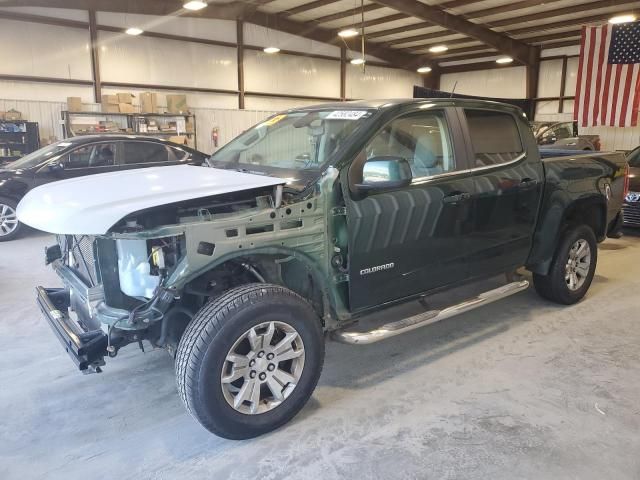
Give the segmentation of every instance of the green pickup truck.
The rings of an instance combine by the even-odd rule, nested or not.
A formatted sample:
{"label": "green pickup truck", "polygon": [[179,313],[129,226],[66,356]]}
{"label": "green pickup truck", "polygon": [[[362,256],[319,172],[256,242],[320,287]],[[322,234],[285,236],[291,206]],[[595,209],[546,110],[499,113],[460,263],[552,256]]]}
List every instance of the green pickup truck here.
{"label": "green pickup truck", "polygon": [[[401,334],[524,290],[530,283],[514,272],[523,267],[532,272],[535,289],[542,297],[561,304],[576,303],[586,294],[595,272],[598,242],[619,234],[628,170],[622,153],[571,154],[542,160],[525,115],[515,107],[499,103],[454,99],[422,99],[338,103],[291,110],[275,115],[242,134],[212,156],[208,167],[174,166],[103,174],[57,182],[32,189],[16,209],[21,222],[58,235],[58,243],[46,249],[45,256],[62,280],[63,288],[37,288],[39,307],[77,366],[84,372],[97,372],[126,345],[146,342],[174,355],[178,390],[189,412],[209,431],[229,439],[250,438],[275,429],[290,420],[306,403],[316,386],[323,366],[325,335],[351,345],[368,344]],[[438,309],[429,309],[364,330],[355,323],[382,309],[471,283],[482,288],[481,293]],[[504,273],[505,283],[497,286],[482,283]]]}

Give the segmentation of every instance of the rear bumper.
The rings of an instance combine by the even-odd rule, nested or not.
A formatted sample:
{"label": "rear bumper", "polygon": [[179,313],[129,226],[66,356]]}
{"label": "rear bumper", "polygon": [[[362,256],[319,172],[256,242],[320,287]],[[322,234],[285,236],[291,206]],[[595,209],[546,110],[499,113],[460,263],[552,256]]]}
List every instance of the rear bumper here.
{"label": "rear bumper", "polygon": [[100,367],[105,364],[104,359],[107,354],[107,335],[101,330],[87,330],[82,325],[71,318],[69,314],[70,298],[69,290],[62,288],[48,289],[41,287],[37,287],[37,302],[47,321],[69,355],[80,371],[87,373],[101,372]]}

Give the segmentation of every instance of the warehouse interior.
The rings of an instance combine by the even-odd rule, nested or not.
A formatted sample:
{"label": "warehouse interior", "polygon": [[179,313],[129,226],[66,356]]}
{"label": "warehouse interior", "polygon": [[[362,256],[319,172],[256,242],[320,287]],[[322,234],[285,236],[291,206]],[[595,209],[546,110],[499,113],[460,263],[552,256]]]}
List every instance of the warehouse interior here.
{"label": "warehouse interior", "polygon": [[[0,350],[0,407],[5,413],[0,426],[0,479],[113,478],[271,478],[278,479],[409,478],[594,478],[639,478],[640,329],[636,321],[640,266],[640,0],[573,0],[0,0]],[[150,241],[177,225],[154,223],[148,234],[131,217],[171,202],[145,203],[143,183],[116,176],[152,169],[181,184],[181,201],[195,201],[195,192],[218,181],[207,172],[178,179],[181,169],[225,168],[218,163],[254,131],[270,131],[310,111],[326,122],[304,124],[313,135],[342,140],[329,121],[374,122],[375,112],[406,105],[419,109],[458,108],[459,114],[434,115],[427,129],[442,142],[436,155],[445,166],[430,165],[401,188],[439,182],[457,172],[447,170],[447,154],[468,178],[495,164],[461,164],[462,143],[472,152],[473,121],[463,108],[496,108],[517,118],[518,145],[484,152],[507,164],[537,161],[525,174],[542,200],[532,208],[522,198],[505,214],[505,203],[514,187],[497,173],[472,193],[471,223],[493,215],[519,222],[532,210],[530,231],[512,229],[501,258],[515,255],[517,235],[527,235],[526,249],[554,240],[559,250],[573,228],[586,224],[593,232],[590,274],[580,300],[552,303],[535,281],[550,274],[562,251],[552,250],[548,263],[502,262],[514,271],[487,270],[487,288],[475,289],[476,274],[455,281],[455,295],[482,304],[483,292],[498,292],[501,301],[478,308],[446,297],[453,282],[388,299],[378,292],[393,291],[411,272],[388,278],[401,262],[388,257],[361,264],[341,256],[356,250],[367,214],[384,208],[384,202],[366,204],[373,187],[354,195],[352,176],[339,170],[358,153],[323,166],[313,189],[307,182],[299,205],[292,191],[313,159],[299,154],[279,185],[265,180],[248,221],[262,222],[261,205],[294,230],[313,223],[321,234],[290,240],[305,253],[276,259],[279,276],[289,261],[322,249],[334,289],[323,298],[292,287],[293,294],[334,314],[322,318],[324,366],[314,392],[293,419],[259,435],[234,436],[207,425],[179,379],[179,347],[131,335],[125,348],[112,345],[112,333],[136,316],[138,306],[103,329],[106,363],[88,365],[98,375],[83,375],[67,359],[74,347],[45,321],[40,286],[74,288],[55,265],[66,259],[62,242],[115,233],[79,230],[81,215],[96,222],[107,212],[124,211],[106,226],[126,225],[116,243],[140,234]],[[183,234],[201,257],[214,256],[255,227],[269,256],[285,245],[285,226],[234,227],[230,222],[247,198],[235,196],[221,216],[198,205],[189,221],[223,225],[226,237],[218,237],[201,225]],[[452,317],[371,345],[349,345],[337,340],[328,318],[343,320],[334,295],[369,323],[403,331],[434,310]],[[408,210],[403,239],[415,224],[434,223],[430,239],[450,241],[430,215],[410,216],[422,205],[395,195],[397,183],[384,196],[396,211],[384,220],[395,233]],[[164,276],[167,242],[142,252],[147,274],[161,277],[143,296],[125,293],[137,301],[156,299],[163,280],[176,278],[179,268]],[[268,150],[306,149],[293,136],[269,142],[241,171],[257,179]],[[361,289],[381,298],[378,306],[355,311],[355,276],[387,279]],[[246,255],[232,275],[268,283],[270,271]],[[583,205],[604,201],[601,229],[589,214],[562,211],[574,198]],[[609,57],[618,26],[632,39],[621,63]],[[161,150],[166,165],[125,157],[143,154],[144,146],[125,146],[129,140]],[[366,251],[397,240],[374,222]],[[106,293],[91,283],[85,300],[90,316],[99,310]],[[465,237],[462,251],[492,238],[488,226]],[[556,232],[540,227],[547,216],[572,220]],[[67,159],[55,165],[27,162],[39,155]],[[466,222],[459,217],[446,228],[464,237]],[[319,209],[321,199],[348,197],[349,187],[354,198]],[[76,182],[92,200],[59,188]],[[374,133],[364,128],[348,130],[347,141]],[[496,139],[511,136],[511,127],[497,122]],[[178,195],[153,185],[148,198]],[[28,202],[41,191],[38,213],[27,213]],[[336,218],[342,218],[349,239],[342,246]],[[111,268],[123,286],[121,257]],[[437,213],[464,208],[457,198]],[[495,186],[500,191],[481,204],[482,195]],[[75,225],[63,232],[37,225]],[[313,352],[306,341],[305,363],[312,366]],[[209,237],[192,241],[189,235],[207,230]],[[494,261],[491,253],[476,262],[481,266]],[[99,258],[100,241],[88,249]],[[520,281],[517,296],[505,291]],[[242,395],[231,389],[231,404]],[[123,208],[127,194],[135,207]],[[411,145],[418,157],[421,139]],[[396,161],[386,152],[378,159]]]}

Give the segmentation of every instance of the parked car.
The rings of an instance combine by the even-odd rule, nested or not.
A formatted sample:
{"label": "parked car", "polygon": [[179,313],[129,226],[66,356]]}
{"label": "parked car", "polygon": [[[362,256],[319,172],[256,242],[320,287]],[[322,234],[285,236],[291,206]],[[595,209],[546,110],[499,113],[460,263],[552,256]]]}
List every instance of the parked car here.
{"label": "parked car", "polygon": [[[325,332],[332,332],[334,339],[351,345],[369,344],[421,327],[526,289],[530,282],[514,273],[520,266],[531,270],[536,291],[543,297],[563,305],[578,302],[588,290],[596,269],[597,243],[619,230],[627,167],[623,153],[595,153],[541,160],[535,140],[521,110],[506,104],[462,99],[417,99],[340,103],[291,110],[272,117],[237,137],[211,157],[212,169],[179,166],[106,174],[38,187],[27,194],[18,207],[18,218],[33,227],[58,234],[58,243],[46,249],[45,256],[64,283],[64,288],[37,288],[39,307],[77,366],[83,372],[97,372],[126,345],[147,341],[174,354],[178,389],[188,411],[208,430],[226,438],[250,438],[286,424],[305,404],[316,386],[323,365]],[[364,331],[351,329],[352,323],[372,312],[473,281],[486,292],[442,310],[427,311]],[[507,284],[490,289],[485,279],[506,273]]]}
{"label": "parked car", "polygon": [[185,164],[200,165],[207,159],[206,155],[194,149],[155,138],[142,136],[97,135],[75,137],[54,143],[4,166],[0,167],[0,242],[12,240],[18,236],[22,226],[16,216],[16,206],[23,196],[34,187],[51,182],[99,173],[114,172],[136,168]]}
{"label": "parked car", "polygon": [[577,122],[573,121],[568,122],[532,122],[532,128],[538,144],[546,149],[573,150],[577,150],[600,151],[601,147],[599,135],[579,135]]}
{"label": "parked car", "polygon": [[630,168],[628,193],[627,193],[623,207],[624,224],[627,226],[636,227],[640,227],[640,145],[627,155],[627,160]]}

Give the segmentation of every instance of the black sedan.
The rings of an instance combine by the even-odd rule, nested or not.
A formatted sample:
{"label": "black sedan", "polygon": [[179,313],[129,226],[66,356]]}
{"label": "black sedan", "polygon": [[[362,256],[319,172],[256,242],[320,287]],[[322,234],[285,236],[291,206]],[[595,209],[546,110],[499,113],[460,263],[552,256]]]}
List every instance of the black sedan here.
{"label": "black sedan", "polygon": [[116,135],[93,135],[76,137],[54,143],[11,163],[0,167],[0,242],[14,239],[19,233],[21,226],[16,217],[16,206],[23,196],[31,189],[46,183],[87,175],[129,169],[168,165],[188,164],[201,165],[209,157],[203,153],[188,147],[151,137]]}
{"label": "black sedan", "polygon": [[640,147],[637,147],[626,157],[630,168],[629,183],[629,191],[626,196],[625,203],[623,207],[623,212],[624,224],[627,226],[640,227]]}

